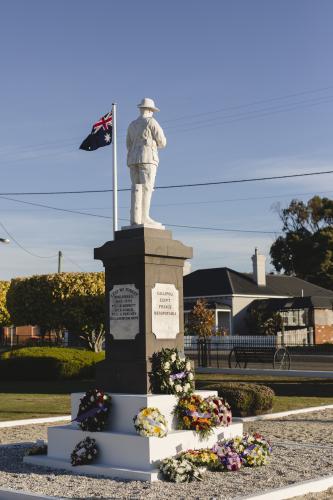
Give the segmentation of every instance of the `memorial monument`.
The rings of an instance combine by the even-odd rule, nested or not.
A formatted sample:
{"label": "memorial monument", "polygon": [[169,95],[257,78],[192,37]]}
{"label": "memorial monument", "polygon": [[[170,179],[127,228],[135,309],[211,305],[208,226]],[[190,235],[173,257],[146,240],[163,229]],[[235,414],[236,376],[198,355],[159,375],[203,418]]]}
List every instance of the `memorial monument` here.
{"label": "memorial monument", "polygon": [[[230,437],[242,433],[242,424],[233,424],[227,428],[217,428],[203,443],[195,432],[187,430],[177,431],[173,410],[178,400],[175,395],[153,394],[150,382],[151,362],[152,355],[164,348],[176,348],[180,353],[184,350],[183,333],[183,271],[185,260],[192,257],[192,248],[172,238],[172,234],[149,216],[150,204],[159,160],[157,150],[166,146],[166,140],[162,129],[152,115],[158,109],[152,99],[144,98],[139,105],[140,116],[129,125],[127,137],[128,154],[127,159],[132,182],[131,205],[131,225],[116,231],[114,239],[95,249],[94,258],[102,261],[105,269],[106,336],[105,345],[106,357],[97,370],[96,386],[108,392],[112,398],[111,412],[107,428],[101,432],[89,433],[78,429],[77,424],[49,428],[48,436],[48,457],[26,457],[25,462],[73,470],[68,457],[79,440],[89,435],[95,439],[100,450],[98,461],[91,465],[76,467],[74,472],[86,473],[153,481],[158,478],[158,461],[187,449],[212,446],[221,437]],[[133,417],[144,407],[154,407],[159,409],[167,419],[169,434],[163,438],[138,436],[133,425]],[[81,394],[72,394],[72,419],[76,417]],[[216,391],[196,391],[203,396],[216,395]]]}

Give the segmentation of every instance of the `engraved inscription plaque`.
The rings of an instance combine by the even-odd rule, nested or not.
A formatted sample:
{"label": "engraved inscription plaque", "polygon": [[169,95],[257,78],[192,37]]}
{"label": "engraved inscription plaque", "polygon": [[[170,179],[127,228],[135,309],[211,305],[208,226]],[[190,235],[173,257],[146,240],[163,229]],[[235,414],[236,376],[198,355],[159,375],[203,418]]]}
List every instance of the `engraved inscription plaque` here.
{"label": "engraved inscription plaque", "polygon": [[173,284],[156,283],[152,291],[152,330],[157,339],[172,339],[176,337],[180,330],[179,319],[179,292]]}
{"label": "engraved inscription plaque", "polygon": [[109,303],[110,311],[110,332],[115,340],[127,340],[134,339],[139,332],[139,291],[134,284],[126,284],[122,285],[114,285],[112,289],[109,293],[110,305]]}

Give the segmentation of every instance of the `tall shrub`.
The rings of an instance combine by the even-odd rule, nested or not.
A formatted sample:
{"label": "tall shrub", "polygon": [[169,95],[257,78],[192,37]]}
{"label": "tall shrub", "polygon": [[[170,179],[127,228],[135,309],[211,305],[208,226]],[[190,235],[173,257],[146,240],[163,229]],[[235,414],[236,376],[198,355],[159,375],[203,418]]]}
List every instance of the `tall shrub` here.
{"label": "tall shrub", "polygon": [[9,326],[11,322],[9,312],[7,308],[7,294],[10,284],[10,282],[6,281],[0,281],[0,327],[2,327]]}
{"label": "tall shrub", "polygon": [[19,325],[31,324],[39,325],[44,332],[53,330],[60,331],[66,329],[80,337],[84,340],[89,348],[97,352],[101,350],[105,332],[104,325],[104,273],[59,273],[53,274],[14,279],[9,288],[7,298],[8,307],[14,324]]}

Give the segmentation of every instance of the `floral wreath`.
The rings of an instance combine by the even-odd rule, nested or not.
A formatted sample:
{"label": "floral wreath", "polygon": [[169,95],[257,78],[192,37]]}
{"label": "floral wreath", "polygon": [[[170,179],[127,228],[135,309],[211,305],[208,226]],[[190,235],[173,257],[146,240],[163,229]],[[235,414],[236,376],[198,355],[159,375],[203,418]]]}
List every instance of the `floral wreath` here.
{"label": "floral wreath", "polygon": [[212,470],[217,470],[220,466],[220,461],[218,456],[213,450],[204,448],[202,449],[192,450],[192,449],[182,452],[176,458],[183,458],[189,461],[197,466],[201,468]]}
{"label": "floral wreath", "polygon": [[110,409],[111,403],[111,396],[98,389],[94,389],[86,392],[84,397],[80,399],[80,403],[77,416],[73,421],[77,422],[82,430],[91,432],[102,431],[106,424]]}
{"label": "floral wreath", "polygon": [[210,405],[207,401],[197,394],[193,394],[179,399],[178,403],[174,411],[178,421],[178,426],[180,429],[193,430],[199,433],[201,437],[205,437],[212,433],[212,428],[216,426],[215,420],[212,416],[212,413]]}
{"label": "floral wreath", "polygon": [[256,433],[252,435],[246,434],[227,440],[227,439],[219,441],[210,449],[188,450],[180,453],[174,457],[167,458],[161,461],[160,466],[160,470],[164,479],[175,482],[188,482],[196,479],[201,481],[203,472],[207,469],[213,471],[238,471],[243,465],[252,467],[266,465],[268,456],[272,453],[271,444],[261,435]]}
{"label": "floral wreath", "polygon": [[240,469],[242,465],[242,460],[239,454],[231,447],[227,446],[228,443],[224,444],[218,443],[213,446],[212,451],[217,455],[220,465],[221,470],[236,471]]}
{"label": "floral wreath", "polygon": [[153,393],[172,394],[180,396],[191,394],[194,390],[194,374],[193,374],[190,361],[183,356],[181,356],[176,348],[163,348],[161,351],[154,353],[151,359],[152,365],[152,371],[150,375],[150,379]]}
{"label": "floral wreath", "polygon": [[195,464],[188,460],[182,457],[174,458],[167,458],[162,461],[160,465],[160,471],[164,479],[169,481],[178,483],[185,482],[189,482],[193,480],[202,480],[202,475],[200,470]]}
{"label": "floral wreath", "polygon": [[268,440],[258,433],[251,435],[246,433],[229,440],[222,440],[215,445],[213,449],[219,456],[220,460],[226,450],[238,454],[241,462],[244,466],[252,467],[265,465],[267,463],[268,459],[272,452],[272,448]]}
{"label": "floral wreath", "polygon": [[95,439],[89,438],[91,437],[87,437],[78,443],[71,454],[71,462],[72,466],[77,466],[82,465],[89,464],[94,461],[94,460],[98,454],[98,450]]}
{"label": "floral wreath", "polygon": [[220,397],[216,396],[208,396],[205,400],[209,405],[211,411],[212,417],[213,422],[216,427],[223,426],[229,426],[232,421],[232,414],[230,406],[227,401]]}
{"label": "floral wreath", "polygon": [[139,435],[146,437],[157,437],[161,438],[167,436],[167,423],[165,418],[157,408],[149,407],[140,410],[140,411],[133,420],[134,422],[134,426]]}

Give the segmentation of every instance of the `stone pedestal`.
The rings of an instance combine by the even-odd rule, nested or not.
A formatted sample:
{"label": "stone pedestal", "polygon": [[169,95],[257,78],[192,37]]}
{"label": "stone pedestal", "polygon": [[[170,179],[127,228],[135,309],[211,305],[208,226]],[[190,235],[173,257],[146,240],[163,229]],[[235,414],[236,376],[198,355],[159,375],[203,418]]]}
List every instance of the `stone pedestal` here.
{"label": "stone pedestal", "polygon": [[106,295],[106,359],[97,369],[97,386],[113,393],[149,394],[150,390],[149,376],[150,368],[150,356],[164,347],[176,347],[179,351],[183,351],[183,269],[185,260],[192,257],[192,249],[173,239],[170,231],[141,227],[116,232],[114,241],[110,241],[95,250],[94,257],[103,261],[105,269]]}
{"label": "stone pedestal", "polygon": [[[103,432],[87,432],[80,430],[79,425],[74,422],[68,425],[49,427],[48,432],[48,456],[25,456],[23,462],[41,466],[69,470],[73,473],[92,475],[99,475],[137,480],[155,481],[159,479],[158,467],[161,460],[188,449],[195,449],[211,447],[220,439],[234,437],[243,433],[243,423],[235,423],[227,427],[214,428],[211,435],[203,439],[195,432],[184,430],[177,430],[173,410],[177,402],[177,397],[172,395],[138,395],[113,393],[112,398],[112,404],[108,424]],[[142,407],[158,407],[167,419],[168,435],[162,438],[152,437],[142,437],[136,433],[133,423],[133,418]],[[90,465],[72,467],[70,460],[70,455],[77,443],[88,436],[95,439],[99,450],[97,461]],[[79,401],[83,394],[72,394],[72,418],[76,418]],[[214,391],[196,391],[200,396],[205,397],[218,394]]]}

